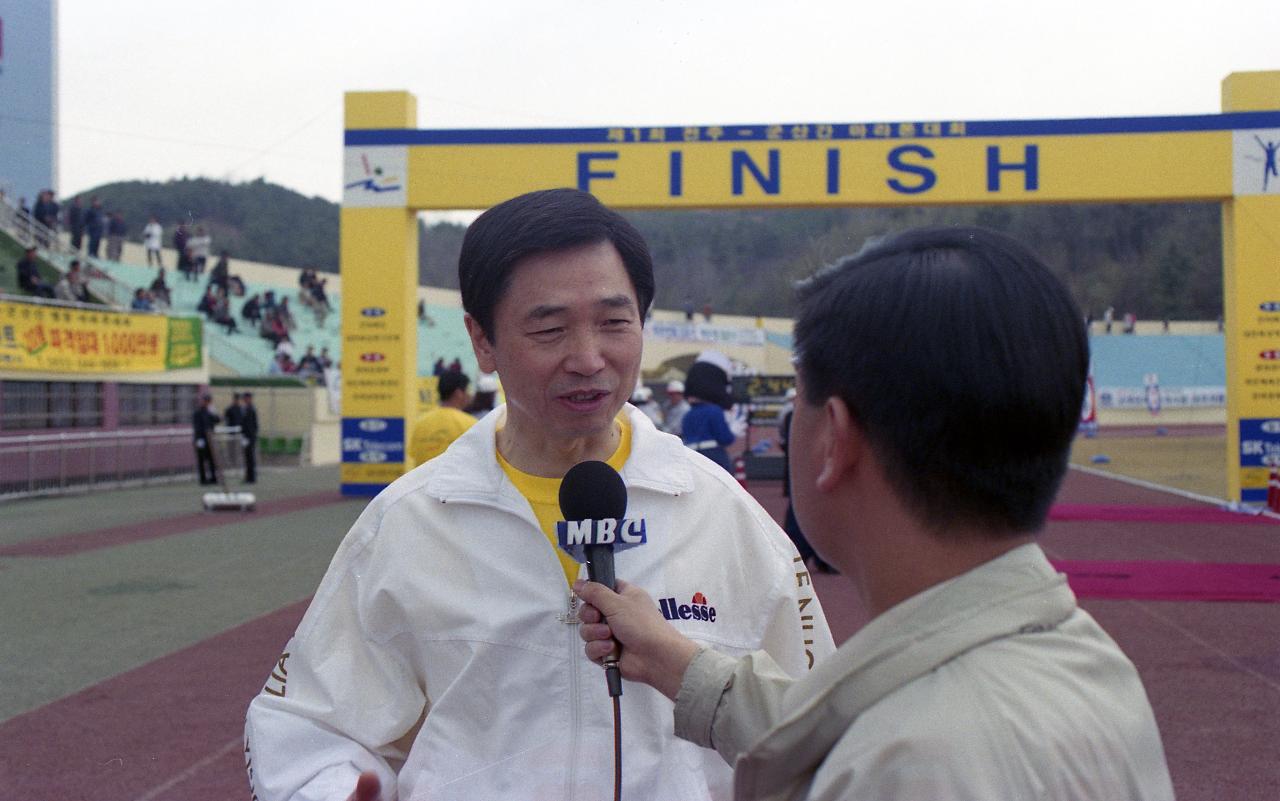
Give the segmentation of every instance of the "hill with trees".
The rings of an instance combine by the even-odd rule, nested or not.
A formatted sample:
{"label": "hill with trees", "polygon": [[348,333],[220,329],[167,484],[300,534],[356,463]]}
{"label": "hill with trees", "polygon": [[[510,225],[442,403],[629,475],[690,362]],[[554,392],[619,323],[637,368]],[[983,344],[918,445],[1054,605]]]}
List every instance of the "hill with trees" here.
{"label": "hill with trees", "polygon": [[[791,285],[815,270],[861,248],[868,240],[913,226],[936,224],[976,224],[1005,232],[1030,245],[1069,286],[1083,309],[1099,316],[1110,305],[1120,314],[1131,311],[1145,319],[1215,319],[1222,309],[1221,217],[1216,204],[1167,203],[771,210],[626,212],[649,241],[654,255],[658,304],[665,308],[711,305],[717,312],[788,317],[793,311]],[[236,257],[336,272],[338,261],[338,205],[318,197],[310,198],[261,180],[241,184],[186,178],[163,183],[125,182],[104,185],[81,195],[98,194],[108,209],[122,211],[135,241],[151,213],[166,225],[166,245],[178,220],[207,226],[217,251],[226,248]],[[422,226],[419,247],[419,275],[425,285],[457,288],[456,264],[465,226],[449,223]]]}

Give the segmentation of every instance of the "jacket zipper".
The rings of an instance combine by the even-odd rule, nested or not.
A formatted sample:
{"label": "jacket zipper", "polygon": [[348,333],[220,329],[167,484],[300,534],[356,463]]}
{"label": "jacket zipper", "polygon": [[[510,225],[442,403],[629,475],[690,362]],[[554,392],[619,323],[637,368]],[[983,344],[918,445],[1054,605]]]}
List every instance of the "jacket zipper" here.
{"label": "jacket zipper", "polygon": [[569,657],[568,663],[569,679],[569,690],[571,709],[571,740],[565,797],[566,801],[573,801],[575,797],[576,783],[576,768],[579,756],[581,733],[581,723],[579,691],[578,661],[575,657],[578,652],[578,597],[569,590],[567,612],[559,617],[567,626]]}

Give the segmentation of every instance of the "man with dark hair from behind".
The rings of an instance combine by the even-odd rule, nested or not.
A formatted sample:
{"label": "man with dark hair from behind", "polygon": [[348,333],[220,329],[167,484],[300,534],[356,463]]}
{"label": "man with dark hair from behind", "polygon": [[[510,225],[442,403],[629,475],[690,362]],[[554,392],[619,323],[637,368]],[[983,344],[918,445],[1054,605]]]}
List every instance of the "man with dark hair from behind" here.
{"label": "man with dark hair from behind", "polygon": [[647,683],[673,699],[676,733],[718,751],[735,769],[736,799],[999,799],[1168,801],[1174,795],[1151,704],[1133,664],[1084,609],[1034,541],[1063,477],[1090,361],[1082,317],[1064,287],[1030,251],[1002,235],[971,227],[914,230],[874,246],[803,285],[795,331],[798,388],[792,432],[791,477],[796,514],[814,549],[853,581],[872,618],[830,660],[795,681],[759,653],[741,657],[698,647],[664,622],[640,588],[619,581],[619,595],[596,583],[579,584],[586,654],[597,660],[619,640],[623,676]]}
{"label": "man with dark hair from behind", "polygon": [[[569,585],[586,571],[555,541],[560,481],[572,466],[589,459],[609,462],[627,486],[626,516],[646,520],[648,542],[617,554],[617,572],[658,595],[689,637],[743,654],[763,649],[784,671],[797,676],[834,649],[821,609],[788,538],[730,475],[656,427],[627,402],[639,377],[644,319],[655,292],[648,248],[633,225],[588,194],[563,188],[526,194],[493,207],[471,223],[458,261],[465,322],[480,371],[500,375],[507,402],[475,424],[442,453],[399,479],[372,501],[344,541],[300,627],[249,712],[245,736],[254,794],[262,801],[291,798],[418,798],[440,801],[515,801],[606,798],[612,791],[612,710],[602,672],[581,654],[576,599]],[[639,686],[621,697],[624,798],[662,801],[728,799],[732,773],[718,756],[672,736],[667,700]]]}
{"label": "man with dark hair from behind", "polygon": [[471,401],[471,395],[468,391],[470,379],[461,372],[445,371],[437,377],[437,393],[439,397],[439,405],[424,413],[414,424],[408,443],[409,462],[415,467],[443,453],[452,443],[476,422],[476,418],[464,411]]}

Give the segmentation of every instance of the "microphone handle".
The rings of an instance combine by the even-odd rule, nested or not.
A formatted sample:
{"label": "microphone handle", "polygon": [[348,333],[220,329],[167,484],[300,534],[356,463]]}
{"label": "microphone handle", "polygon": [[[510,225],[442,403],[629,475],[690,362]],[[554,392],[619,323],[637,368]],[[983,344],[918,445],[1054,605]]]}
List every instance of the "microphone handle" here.
{"label": "microphone handle", "polygon": [[[589,580],[603,584],[616,592],[613,545],[606,545],[593,544],[585,546]],[[609,696],[616,698],[622,695],[622,689],[620,671],[617,664],[620,656],[616,647],[613,651],[601,661],[605,669]]]}
{"label": "microphone handle", "polygon": [[604,544],[590,544],[585,546],[585,552],[588,570],[588,576],[591,581],[603,584],[612,590],[616,590],[613,546]]}

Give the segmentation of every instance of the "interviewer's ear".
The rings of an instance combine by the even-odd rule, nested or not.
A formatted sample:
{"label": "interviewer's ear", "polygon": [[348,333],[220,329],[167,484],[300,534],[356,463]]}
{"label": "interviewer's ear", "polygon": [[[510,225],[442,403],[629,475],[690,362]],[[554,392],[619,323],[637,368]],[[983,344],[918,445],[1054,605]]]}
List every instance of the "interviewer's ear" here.
{"label": "interviewer's ear", "polygon": [[845,477],[858,468],[866,447],[866,440],[862,429],[843,400],[836,396],[830,396],[824,401],[821,427],[817,434],[817,443],[821,457],[821,462],[815,481],[816,486],[820,491],[829,492],[837,488]]}

